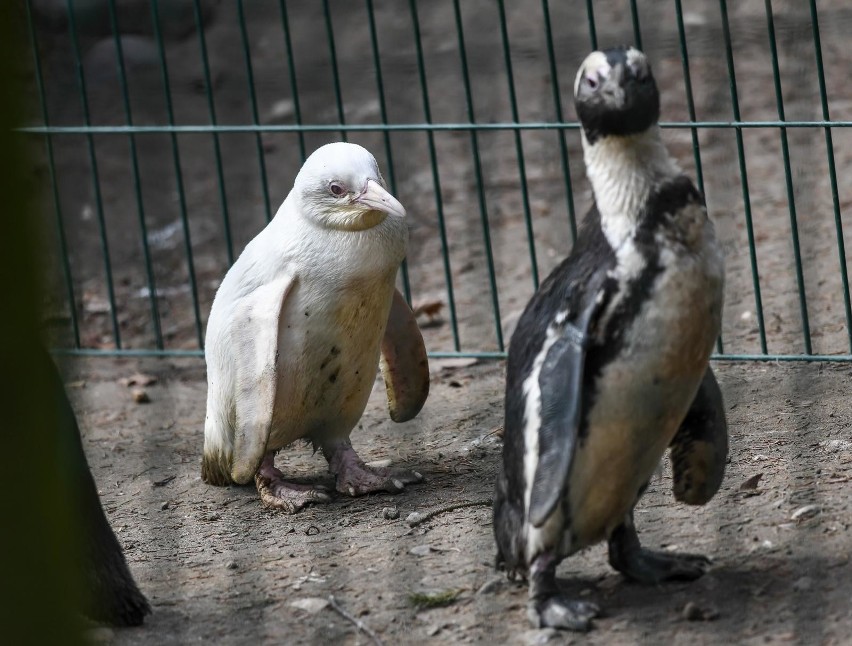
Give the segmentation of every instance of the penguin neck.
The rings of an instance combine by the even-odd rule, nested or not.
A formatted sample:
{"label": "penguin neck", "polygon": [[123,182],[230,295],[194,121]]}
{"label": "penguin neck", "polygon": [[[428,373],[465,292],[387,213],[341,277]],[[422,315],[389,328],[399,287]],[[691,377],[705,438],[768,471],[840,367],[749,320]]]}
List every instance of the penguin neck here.
{"label": "penguin neck", "polygon": [[669,155],[661,139],[659,126],[655,125],[641,133],[623,136],[606,136],[598,138],[592,145],[583,133],[582,139],[585,164],[600,217],[601,227],[611,247],[617,251],[635,234],[644,206],[652,192],[664,182],[681,174],[681,170]]}

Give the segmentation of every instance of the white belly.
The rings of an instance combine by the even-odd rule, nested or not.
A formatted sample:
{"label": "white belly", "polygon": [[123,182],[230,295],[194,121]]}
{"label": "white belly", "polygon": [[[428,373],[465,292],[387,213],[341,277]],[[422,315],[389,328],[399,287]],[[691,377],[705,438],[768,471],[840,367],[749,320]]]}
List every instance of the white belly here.
{"label": "white belly", "polygon": [[277,366],[279,375],[272,426],[268,449],[280,448],[302,437],[347,437],[362,415],[376,377],[381,341],[384,334],[393,293],[395,270],[368,280],[352,281],[348,284],[319,286],[299,284],[288,299],[282,314],[284,324],[280,325],[278,362]]}

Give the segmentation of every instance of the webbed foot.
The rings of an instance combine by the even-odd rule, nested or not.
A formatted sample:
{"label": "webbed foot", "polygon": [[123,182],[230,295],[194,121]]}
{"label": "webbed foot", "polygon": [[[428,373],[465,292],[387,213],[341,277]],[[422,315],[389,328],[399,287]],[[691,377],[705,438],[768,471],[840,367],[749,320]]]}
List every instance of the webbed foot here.
{"label": "webbed foot", "polygon": [[609,538],[608,547],[610,564],[627,578],[641,583],[656,584],[665,581],[689,581],[697,579],[703,575],[710,563],[709,559],[703,555],[670,553],[648,550],[641,547],[632,519],[632,512],[622,524],[615,529]]}
{"label": "webbed foot", "polygon": [[405,484],[410,484],[422,481],[423,477],[418,472],[400,468],[386,467],[375,467],[366,465],[357,454],[349,441],[323,445],[323,451],[329,464],[329,469],[336,477],[336,488],[338,492],[352,496],[359,496],[374,492],[384,492],[397,493],[403,490]]}
{"label": "webbed foot", "polygon": [[592,628],[592,620],[601,614],[600,608],[594,603],[587,601],[566,599],[561,593],[556,582],[555,571],[558,560],[552,555],[545,553],[535,557],[530,568],[530,586],[527,610],[528,617],[535,628],[543,628],[547,627],[585,632]]}
{"label": "webbed foot", "polygon": [[255,476],[255,483],[263,506],[270,509],[276,509],[288,514],[294,514],[310,503],[327,503],[332,499],[324,487],[298,484],[286,481],[283,475],[274,465],[274,458],[275,452],[268,452]]}

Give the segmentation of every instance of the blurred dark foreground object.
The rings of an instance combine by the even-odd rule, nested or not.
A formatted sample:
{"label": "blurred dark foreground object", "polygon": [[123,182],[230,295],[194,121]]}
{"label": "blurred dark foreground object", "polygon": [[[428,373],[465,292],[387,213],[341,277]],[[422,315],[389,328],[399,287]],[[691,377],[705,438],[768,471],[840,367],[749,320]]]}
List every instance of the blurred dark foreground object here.
{"label": "blurred dark foreground object", "polygon": [[0,404],[2,431],[0,444],[3,530],[0,534],[0,570],[5,602],[0,603],[0,640],[7,644],[81,644],[86,627],[79,613],[86,613],[119,624],[140,623],[149,607],[131,579],[119,545],[106,521],[84,456],[75,420],[56,369],[41,343],[40,333],[41,273],[49,271],[55,260],[38,243],[38,199],[47,192],[35,184],[34,175],[23,151],[35,142],[14,131],[23,121],[26,71],[27,51],[21,39],[27,31],[19,3],[0,1],[0,86],[5,100],[0,101],[0,305]]}
{"label": "blurred dark foreground object", "polygon": [[108,522],[101,505],[97,489],[85,457],[77,421],[58,371],[48,353],[41,347],[34,352],[33,361],[40,361],[47,387],[57,414],[57,433],[55,445],[60,454],[59,459],[64,462],[67,485],[75,499],[81,534],[79,567],[83,585],[83,613],[90,618],[116,626],[139,626],[151,610],[146,598],[139,590],[128,568],[120,545]]}

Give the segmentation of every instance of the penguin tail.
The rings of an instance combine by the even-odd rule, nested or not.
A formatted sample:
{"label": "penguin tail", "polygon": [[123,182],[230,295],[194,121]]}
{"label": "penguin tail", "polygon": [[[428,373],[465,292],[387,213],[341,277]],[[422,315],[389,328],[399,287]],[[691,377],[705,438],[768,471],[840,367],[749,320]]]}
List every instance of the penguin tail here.
{"label": "penguin tail", "polygon": [[508,482],[502,464],[498,474],[495,491],[493,509],[493,525],[497,551],[495,562],[495,569],[506,571],[508,577],[513,580],[519,576],[523,578],[525,570],[523,540],[522,532],[523,528],[523,518],[522,509],[512,501],[508,494]]}
{"label": "penguin tail", "polygon": [[217,452],[212,454],[205,451],[202,457],[201,473],[202,479],[205,483],[217,486],[225,486],[233,483],[231,476],[231,461],[224,454]]}

